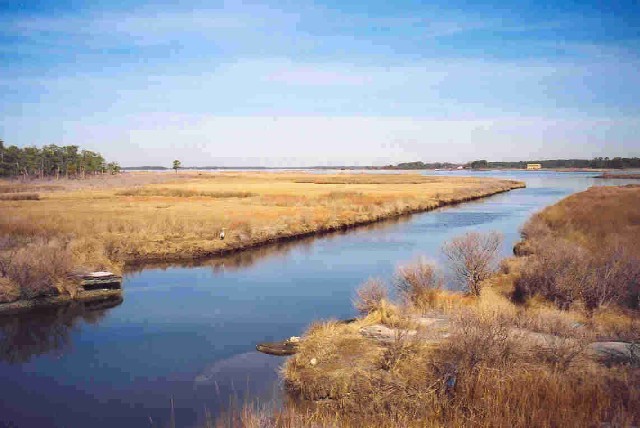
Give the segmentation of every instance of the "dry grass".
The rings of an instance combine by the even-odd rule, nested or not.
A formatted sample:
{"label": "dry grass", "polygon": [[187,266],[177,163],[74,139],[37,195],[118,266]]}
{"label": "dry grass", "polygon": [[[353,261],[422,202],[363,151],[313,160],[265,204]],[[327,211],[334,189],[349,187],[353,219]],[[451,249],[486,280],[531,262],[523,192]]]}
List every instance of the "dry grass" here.
{"label": "dry grass", "polygon": [[[480,282],[478,295],[461,294],[415,284],[432,283],[433,267],[417,262],[398,270],[408,297],[398,307],[381,297],[368,306],[372,313],[348,326],[333,324],[312,328],[304,335],[299,353],[286,362],[282,373],[291,391],[310,405],[302,410],[296,404],[261,418],[267,426],[363,426],[544,427],[567,426],[575,427],[636,426],[640,423],[640,358],[602,364],[595,360],[588,345],[595,341],[640,342],[640,316],[628,298],[638,287],[637,237],[640,215],[639,189],[629,187],[614,189],[593,189],[569,198],[537,215],[523,230],[532,255],[503,261],[500,271]],[[355,335],[355,330],[371,322],[402,327],[402,321],[426,312],[449,318],[448,336],[438,342],[419,339],[425,326],[414,336],[400,334],[392,343],[369,341]],[[531,291],[516,302],[513,298],[514,285],[522,285],[523,277]],[[307,363],[326,350],[331,350],[311,366]],[[380,297],[367,286],[364,294]]]}
{"label": "dry grass", "polygon": [[586,191],[569,197],[537,214],[523,228],[524,243],[517,248],[519,253],[528,255],[526,265],[521,269],[520,276],[516,281],[515,298],[521,301],[538,294],[565,309],[575,305],[583,305],[590,309],[618,305],[640,310],[640,187],[634,186],[620,187],[594,187]]}
{"label": "dry grass", "polygon": [[142,197],[155,196],[180,198],[191,197],[216,198],[243,198],[257,196],[257,194],[249,192],[215,192],[199,191],[187,189],[155,188],[136,188],[117,192],[116,193],[117,196],[133,196]]}
{"label": "dry grass", "polygon": [[[505,191],[523,185],[512,181],[487,179],[440,177],[424,177],[417,175],[352,175],[320,176],[304,173],[175,173],[129,173],[114,177],[107,176],[81,180],[33,182],[21,184],[15,181],[0,182],[0,188],[12,189],[10,195],[20,195],[20,186],[42,188],[38,204],[17,200],[0,203],[0,236],[9,236],[26,245],[45,244],[51,240],[90,249],[84,257],[82,251],[73,251],[69,267],[80,264],[91,269],[108,264],[117,268],[125,263],[186,260],[225,253],[289,238],[337,230]],[[218,238],[223,227],[227,231],[224,241]],[[57,186],[48,192],[45,186]],[[27,270],[28,263],[19,265]]]}
{"label": "dry grass", "polygon": [[[591,336],[577,333],[572,325],[581,315],[560,310],[552,306],[518,307],[500,293],[487,286],[479,297],[458,297],[471,300],[451,313],[450,337],[438,345],[400,335],[390,344],[382,344],[360,337],[355,331],[371,321],[366,318],[349,325],[330,323],[313,326],[306,334],[300,346],[300,352],[285,363],[283,374],[290,391],[305,400],[310,406],[293,405],[269,415],[262,413],[263,426],[408,426],[482,426],[510,426],[517,427],[540,426],[599,426],[606,422],[616,427],[640,423],[640,370],[627,366],[604,367],[587,358],[586,346]],[[455,295],[442,291],[431,305],[438,307],[438,298]],[[519,328],[548,334],[518,334]],[[573,335],[559,336],[569,331]]]}

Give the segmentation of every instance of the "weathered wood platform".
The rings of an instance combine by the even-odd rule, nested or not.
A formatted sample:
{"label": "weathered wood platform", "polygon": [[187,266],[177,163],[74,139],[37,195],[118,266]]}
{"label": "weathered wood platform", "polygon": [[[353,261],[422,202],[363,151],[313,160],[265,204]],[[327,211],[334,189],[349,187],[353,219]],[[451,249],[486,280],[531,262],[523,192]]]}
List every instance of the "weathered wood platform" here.
{"label": "weathered wood platform", "polygon": [[80,276],[81,285],[85,291],[103,289],[121,289],[122,285],[122,277],[106,271],[104,272],[95,272]]}

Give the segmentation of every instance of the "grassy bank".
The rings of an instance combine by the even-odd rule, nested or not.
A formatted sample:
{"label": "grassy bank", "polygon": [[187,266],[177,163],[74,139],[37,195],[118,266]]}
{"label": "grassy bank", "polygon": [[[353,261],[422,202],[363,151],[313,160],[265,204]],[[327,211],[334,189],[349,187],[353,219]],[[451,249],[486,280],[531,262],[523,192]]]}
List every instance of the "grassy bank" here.
{"label": "grassy bank", "polygon": [[640,179],[640,174],[635,174],[615,173],[606,172],[602,174],[595,177],[595,178],[608,179]]}
{"label": "grassy bank", "polygon": [[[129,173],[118,176],[106,176],[85,180],[19,183],[0,182],[0,193],[8,196],[0,201],[0,302],[43,295],[52,290],[73,295],[74,284],[66,279],[73,271],[104,270],[120,271],[127,263],[184,260],[227,253],[278,241],[332,231],[503,192],[524,185],[513,181],[476,178],[430,177],[410,174],[376,175],[353,174],[323,175],[300,173]],[[218,238],[224,229],[225,240]]]}
{"label": "grassy bank", "polygon": [[[459,275],[470,294],[443,291],[437,269],[422,259],[399,268],[390,286],[379,280],[369,281],[359,290],[355,305],[364,315],[354,323],[323,322],[312,325],[300,341],[298,353],[286,361],[282,373],[291,395],[300,401],[276,411],[246,407],[227,419],[239,426],[384,426],[550,426],[634,426],[640,423],[640,317],[635,297],[640,283],[640,187],[594,188],[570,197],[534,216],[522,231],[526,241],[519,257],[502,261],[498,269],[491,263],[485,264],[493,274],[477,283],[477,294],[471,282],[478,278],[475,260],[488,254],[493,239],[469,236],[452,241],[443,249],[460,272],[474,275]],[[613,342],[629,351],[621,360],[617,354],[601,351]],[[387,287],[395,286],[401,300],[390,302]]]}

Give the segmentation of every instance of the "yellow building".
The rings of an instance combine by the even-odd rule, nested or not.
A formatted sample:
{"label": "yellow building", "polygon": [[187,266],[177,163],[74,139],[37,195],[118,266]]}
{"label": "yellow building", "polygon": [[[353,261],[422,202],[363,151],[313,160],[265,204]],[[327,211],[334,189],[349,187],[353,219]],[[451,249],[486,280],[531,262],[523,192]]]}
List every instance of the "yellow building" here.
{"label": "yellow building", "polygon": [[527,170],[538,170],[542,168],[542,165],[538,163],[529,163],[531,164],[527,164]]}

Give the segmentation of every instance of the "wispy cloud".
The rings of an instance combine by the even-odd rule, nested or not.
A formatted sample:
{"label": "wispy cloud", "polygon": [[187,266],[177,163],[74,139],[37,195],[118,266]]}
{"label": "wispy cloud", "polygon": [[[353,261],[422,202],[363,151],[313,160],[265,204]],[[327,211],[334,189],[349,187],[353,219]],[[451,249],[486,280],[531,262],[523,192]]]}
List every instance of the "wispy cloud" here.
{"label": "wispy cloud", "polygon": [[[551,139],[574,139],[595,148],[609,139],[620,150],[627,149],[638,127],[640,88],[638,37],[626,29],[617,29],[615,20],[543,11],[533,15],[449,7],[449,2],[407,7],[393,3],[344,8],[313,3],[248,4],[231,1],[218,8],[187,9],[185,5],[157,7],[145,3],[127,10],[93,9],[49,15],[38,12],[18,15],[0,14],[0,132],[3,139],[20,144],[57,141],[114,145],[114,156],[137,147],[145,149],[178,141],[210,148],[223,141],[227,155],[239,156],[234,149],[255,151],[261,157],[285,156],[285,149],[295,152],[291,145],[270,154],[257,147],[254,139],[269,147],[281,141],[305,141],[322,146],[326,139],[341,142],[334,147],[339,157],[347,155],[346,142],[354,140],[354,151],[366,152],[366,141],[373,141],[381,147],[371,157],[383,156],[385,143],[396,160],[407,160],[428,150],[442,151],[446,159],[452,144],[474,154],[473,145],[499,141],[501,150],[514,141],[527,141],[532,150]],[[155,117],[153,126],[140,125]]]}

